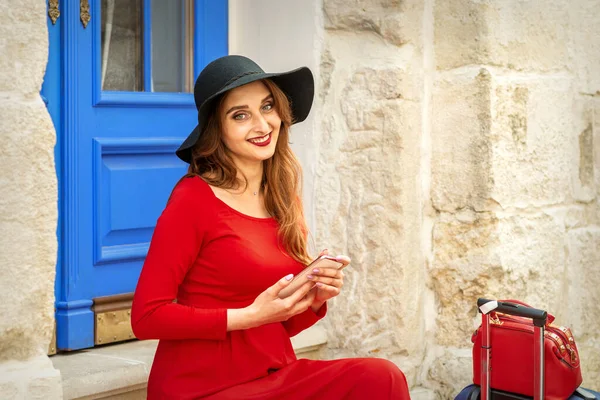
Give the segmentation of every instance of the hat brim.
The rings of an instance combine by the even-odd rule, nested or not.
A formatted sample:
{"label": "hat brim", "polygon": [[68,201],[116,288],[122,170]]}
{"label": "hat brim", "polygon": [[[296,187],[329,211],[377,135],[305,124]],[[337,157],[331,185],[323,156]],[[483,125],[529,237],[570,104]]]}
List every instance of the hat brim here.
{"label": "hat brim", "polygon": [[192,157],[191,150],[198,140],[202,132],[208,112],[214,100],[226,92],[233,89],[259,80],[268,79],[272,80],[287,96],[290,102],[293,119],[292,124],[304,121],[308,117],[314,98],[314,79],[312,73],[308,67],[302,67],[291,71],[280,73],[262,73],[250,74],[242,77],[225,86],[203,102],[198,110],[198,124],[184,141],[176,152],[177,156],[186,163],[190,163]]}

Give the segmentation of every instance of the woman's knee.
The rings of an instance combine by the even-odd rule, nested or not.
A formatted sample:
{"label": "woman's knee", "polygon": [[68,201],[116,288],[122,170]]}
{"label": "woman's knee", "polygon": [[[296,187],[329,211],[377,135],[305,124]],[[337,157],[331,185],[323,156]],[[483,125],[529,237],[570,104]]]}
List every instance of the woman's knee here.
{"label": "woman's knee", "polygon": [[362,358],[357,366],[361,371],[356,377],[358,390],[365,390],[369,393],[387,399],[410,399],[406,377],[399,367],[391,361],[379,358]]}
{"label": "woman's knee", "polygon": [[397,379],[405,383],[406,379],[403,373],[396,364],[388,360],[380,358],[363,358],[360,363],[362,372],[371,377],[376,377],[382,379],[388,379],[392,378]]}

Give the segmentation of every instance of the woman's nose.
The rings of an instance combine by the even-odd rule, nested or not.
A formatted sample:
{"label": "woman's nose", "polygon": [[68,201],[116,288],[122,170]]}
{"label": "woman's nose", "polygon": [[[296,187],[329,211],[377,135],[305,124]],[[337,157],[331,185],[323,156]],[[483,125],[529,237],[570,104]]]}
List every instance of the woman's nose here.
{"label": "woman's nose", "polygon": [[270,124],[268,122],[262,114],[258,114],[258,117],[256,118],[255,129],[257,132],[266,133],[270,132],[271,128]]}

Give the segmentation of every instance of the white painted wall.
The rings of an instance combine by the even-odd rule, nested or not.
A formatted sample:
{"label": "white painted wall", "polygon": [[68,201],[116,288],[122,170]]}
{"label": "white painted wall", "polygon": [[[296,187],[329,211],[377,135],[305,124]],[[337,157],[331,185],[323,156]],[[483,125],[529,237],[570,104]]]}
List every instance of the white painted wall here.
{"label": "white painted wall", "polygon": [[[229,44],[230,54],[244,55],[254,60],[267,72],[279,72],[306,66],[312,70],[317,86],[318,82],[322,42],[321,0],[277,0],[229,0]],[[292,146],[304,169],[304,198],[306,214],[310,229],[314,233],[314,181],[318,149],[315,136],[319,130],[319,104],[316,96],[309,119],[293,127],[291,136]]]}

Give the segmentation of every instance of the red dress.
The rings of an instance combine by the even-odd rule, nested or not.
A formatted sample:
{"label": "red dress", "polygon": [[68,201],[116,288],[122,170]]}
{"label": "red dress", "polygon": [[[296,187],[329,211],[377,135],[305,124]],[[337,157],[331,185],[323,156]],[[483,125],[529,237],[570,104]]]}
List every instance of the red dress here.
{"label": "red dress", "polygon": [[148,399],[306,399],[317,398],[340,399],[409,399],[405,377],[393,363],[378,359],[350,359],[330,361],[297,360],[289,338],[313,325],[326,314],[326,304],[316,314],[310,309],[284,322],[267,324],[256,328],[227,332],[227,309],[247,307],[263,291],[287,274],[301,271],[303,266],[284,253],[278,245],[277,224],[273,218],[255,218],[236,211],[217,198],[208,184],[198,177],[184,179],[175,189],[156,226],[148,254],[141,273],[132,306],[132,327],[138,339],[160,339],[148,383]]}

